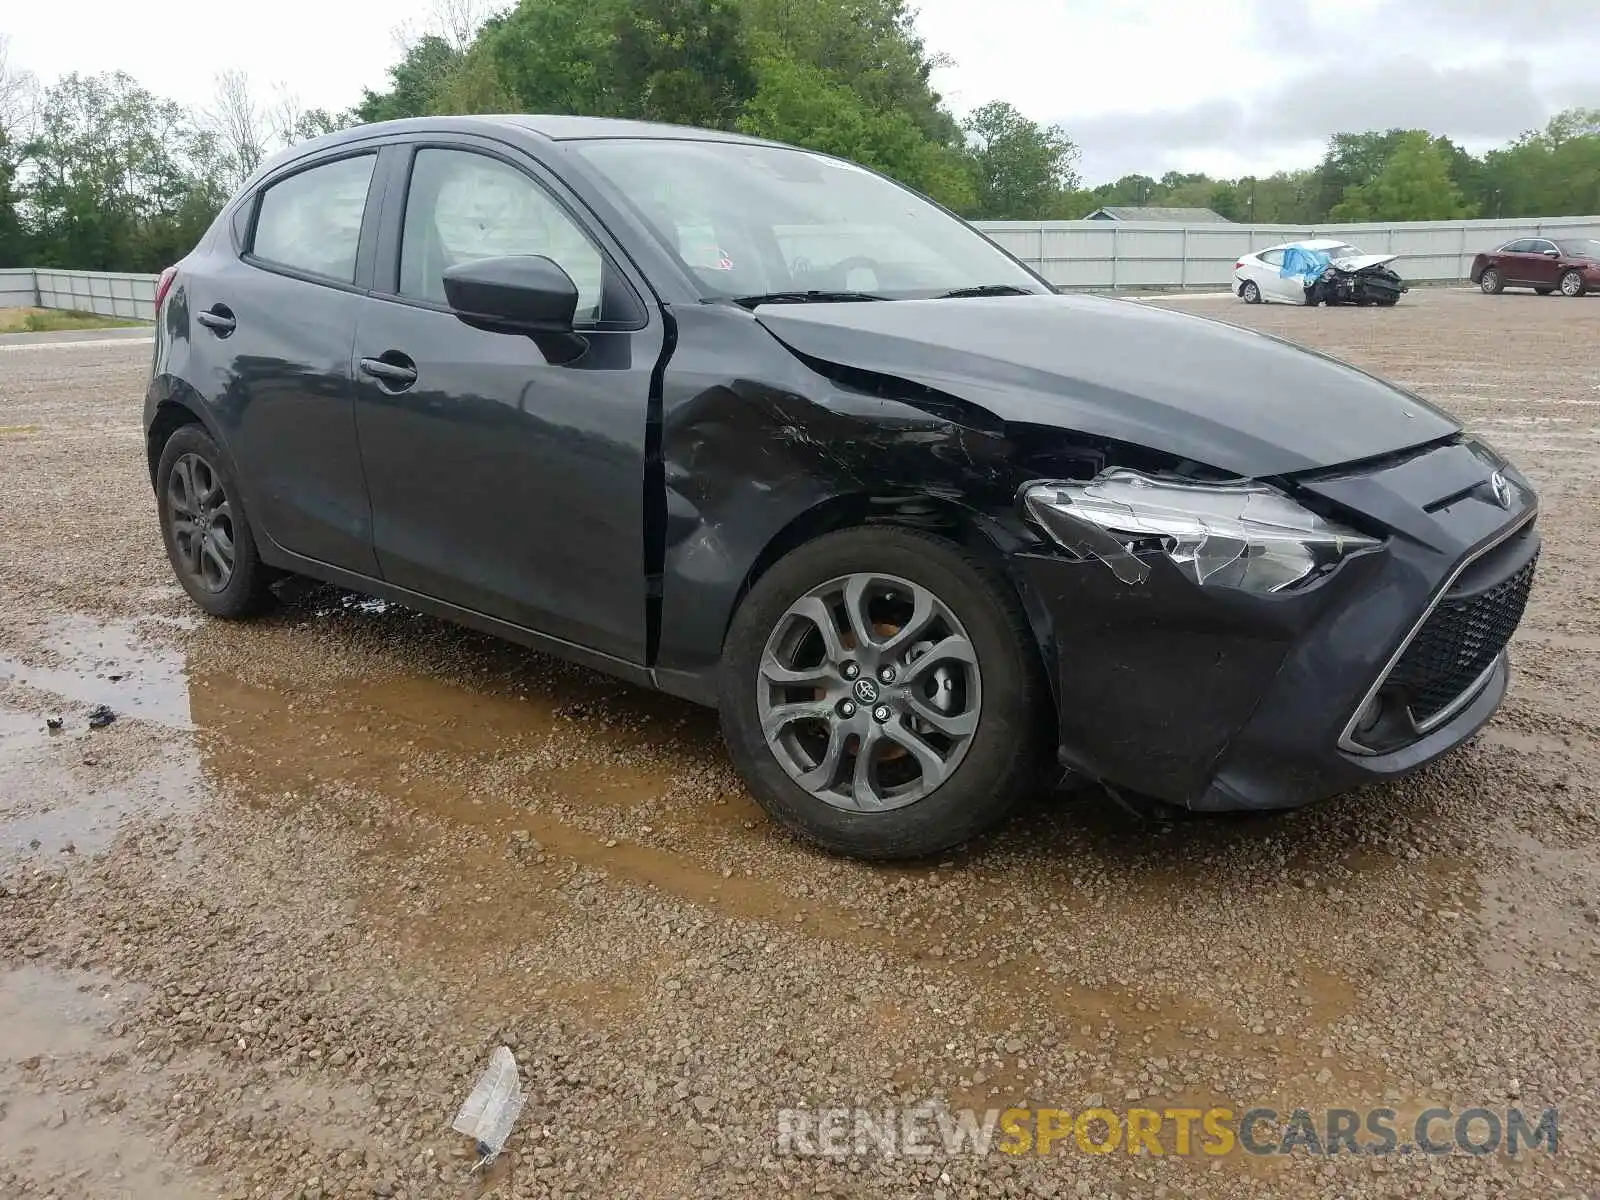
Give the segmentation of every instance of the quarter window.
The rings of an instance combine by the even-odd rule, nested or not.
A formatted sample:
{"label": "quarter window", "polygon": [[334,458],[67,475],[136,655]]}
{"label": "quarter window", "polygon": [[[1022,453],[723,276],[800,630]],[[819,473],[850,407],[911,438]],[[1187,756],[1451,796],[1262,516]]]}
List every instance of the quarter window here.
{"label": "quarter window", "polygon": [[442,274],[451,266],[476,259],[523,255],[543,255],[562,267],[578,288],[577,321],[599,320],[603,273],[601,252],[565,211],[530,177],[497,159],[466,151],[423,149],[416,154],[406,205],[400,257],[399,291],[402,295],[441,304],[446,302]]}
{"label": "quarter window", "polygon": [[263,260],[347,283],[353,283],[359,238],[375,157],[369,154],[344,159],[300,171],[268,187],[261,196],[252,248],[253,255]]}

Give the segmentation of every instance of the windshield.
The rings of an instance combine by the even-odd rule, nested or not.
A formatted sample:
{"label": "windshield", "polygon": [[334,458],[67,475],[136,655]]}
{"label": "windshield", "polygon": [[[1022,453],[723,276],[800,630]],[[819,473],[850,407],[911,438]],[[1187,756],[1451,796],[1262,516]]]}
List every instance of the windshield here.
{"label": "windshield", "polygon": [[1363,255],[1364,252],[1356,247],[1349,244],[1340,244],[1335,246],[1322,248],[1322,252],[1327,254],[1331,260]]}
{"label": "windshield", "polygon": [[1562,239],[1557,243],[1563,254],[1572,257],[1581,257],[1600,258],[1600,240],[1583,238]]}
{"label": "windshield", "polygon": [[575,141],[569,145],[610,183],[698,282],[705,297],[745,297],[785,292],[861,292],[889,298],[927,297],[959,289],[999,285],[1042,294],[1050,289],[982,237],[914,193],[852,164],[803,150],[725,142],[653,139]]}

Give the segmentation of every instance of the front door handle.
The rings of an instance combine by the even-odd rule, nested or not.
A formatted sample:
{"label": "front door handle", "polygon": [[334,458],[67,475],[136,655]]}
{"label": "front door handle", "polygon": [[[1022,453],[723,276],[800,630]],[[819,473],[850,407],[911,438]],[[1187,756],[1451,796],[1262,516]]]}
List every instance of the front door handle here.
{"label": "front door handle", "polygon": [[199,323],[211,330],[219,337],[225,338],[235,330],[237,323],[234,314],[225,304],[217,303],[210,310],[197,313],[196,318]]}
{"label": "front door handle", "polygon": [[360,358],[358,365],[361,372],[377,381],[385,390],[397,392],[406,390],[416,382],[419,374],[410,359],[396,351],[390,351],[380,358]]}

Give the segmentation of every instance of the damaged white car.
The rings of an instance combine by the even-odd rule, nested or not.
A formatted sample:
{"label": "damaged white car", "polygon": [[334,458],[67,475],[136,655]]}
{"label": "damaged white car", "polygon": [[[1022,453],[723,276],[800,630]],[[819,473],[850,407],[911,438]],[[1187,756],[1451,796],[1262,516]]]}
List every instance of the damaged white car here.
{"label": "damaged white car", "polygon": [[1242,256],[1235,264],[1233,291],[1247,303],[1277,302],[1307,306],[1344,304],[1393,306],[1408,289],[1390,265],[1398,256],[1366,253],[1347,243],[1330,239],[1292,242]]}

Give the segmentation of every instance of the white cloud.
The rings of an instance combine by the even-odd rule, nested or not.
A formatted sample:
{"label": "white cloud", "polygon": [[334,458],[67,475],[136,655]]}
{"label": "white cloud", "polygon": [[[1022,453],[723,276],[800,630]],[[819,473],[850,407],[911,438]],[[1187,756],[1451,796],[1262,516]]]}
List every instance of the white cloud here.
{"label": "white cloud", "polygon": [[[949,54],[956,63],[935,73],[935,83],[958,114],[1000,97],[1036,119],[1061,122],[1083,149],[1082,170],[1093,183],[1136,171],[1158,176],[1169,169],[1260,173],[1315,162],[1329,134],[1362,128],[1425,127],[1479,149],[1541,124],[1561,106],[1600,103],[1600,22],[1593,20],[1595,0],[1520,0],[1512,16],[1502,0],[997,0],[919,0],[919,27],[930,50]],[[426,22],[434,0],[278,0],[248,7],[168,3],[154,20],[150,7],[102,0],[44,6],[12,0],[5,19],[13,61],[48,80],[68,71],[126,70],[151,89],[192,106],[209,102],[217,70],[243,68],[263,97],[279,82],[296,92],[304,105],[342,108],[355,103],[364,86],[379,87],[397,54],[396,25]]]}
{"label": "white cloud", "polygon": [[216,73],[233,67],[247,71],[254,88],[267,98],[274,83],[287,84],[308,107],[343,108],[357,101],[363,86],[381,86],[388,66],[400,54],[394,34],[400,22],[425,20],[431,6],[428,0],[275,0],[262,4],[209,4],[198,0],[154,6],[111,0],[85,0],[53,4],[9,0],[1,28],[10,35],[10,52],[15,65],[29,69],[46,82],[71,71],[87,74],[124,70],[154,92],[194,107],[210,101]]}

